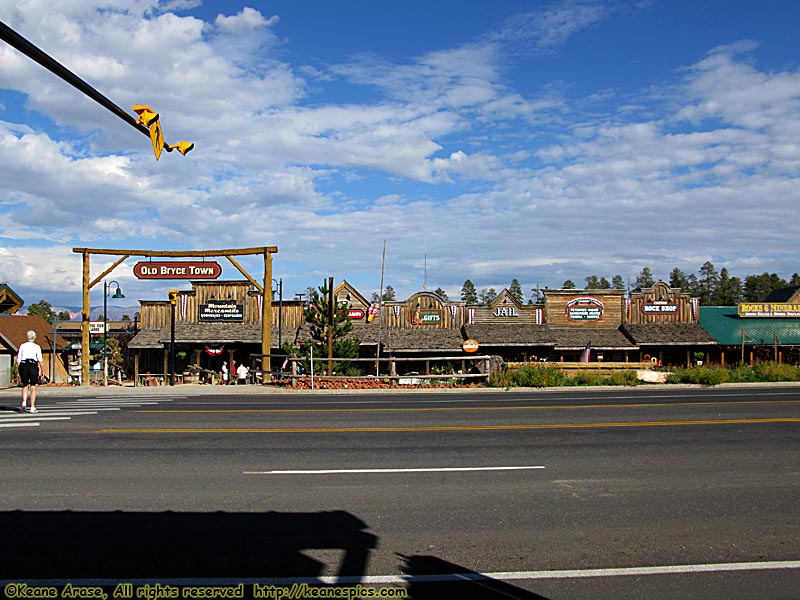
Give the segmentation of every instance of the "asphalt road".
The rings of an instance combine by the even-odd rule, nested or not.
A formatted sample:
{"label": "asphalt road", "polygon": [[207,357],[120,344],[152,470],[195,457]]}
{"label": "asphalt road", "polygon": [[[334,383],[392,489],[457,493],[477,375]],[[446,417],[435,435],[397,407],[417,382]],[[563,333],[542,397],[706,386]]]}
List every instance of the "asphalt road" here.
{"label": "asphalt road", "polygon": [[373,586],[405,590],[412,598],[800,598],[800,387],[672,388],[476,393],[272,394],[253,388],[244,393],[178,386],[156,390],[42,392],[37,416],[12,412],[18,393],[0,392],[0,532],[0,585],[23,581],[30,585],[134,582],[136,586],[175,583],[287,585],[292,582]]}

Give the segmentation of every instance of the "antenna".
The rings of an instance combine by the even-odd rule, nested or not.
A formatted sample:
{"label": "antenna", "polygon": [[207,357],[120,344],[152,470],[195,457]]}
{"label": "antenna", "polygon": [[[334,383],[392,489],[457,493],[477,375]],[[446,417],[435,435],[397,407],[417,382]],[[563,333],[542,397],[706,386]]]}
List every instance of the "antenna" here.
{"label": "antenna", "polygon": [[427,290],[427,250],[424,255],[424,277],[423,290]]}

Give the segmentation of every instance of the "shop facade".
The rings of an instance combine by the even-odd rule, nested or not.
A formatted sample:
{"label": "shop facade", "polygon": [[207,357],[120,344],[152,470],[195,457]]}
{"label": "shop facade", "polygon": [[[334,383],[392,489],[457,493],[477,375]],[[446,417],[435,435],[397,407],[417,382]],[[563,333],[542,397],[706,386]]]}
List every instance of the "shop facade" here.
{"label": "shop facade", "polygon": [[[473,305],[447,300],[430,291],[419,292],[402,301],[371,302],[345,279],[333,288],[337,303],[346,307],[353,324],[351,335],[359,340],[361,358],[388,357],[411,359],[432,356],[465,356],[467,346],[481,354],[497,355],[507,362],[549,361],[554,362],[578,361],[587,356],[591,361],[622,362],[650,361],[665,365],[687,365],[697,353],[712,353],[718,345],[716,339],[699,324],[699,303],[689,295],[660,281],[651,288],[628,295],[620,290],[544,290],[541,304],[524,304],[505,289],[488,305]],[[169,370],[169,348],[174,342],[176,374],[193,369],[218,375],[225,367],[231,372],[238,364],[254,365],[253,357],[261,352],[263,294],[248,281],[191,281],[191,289],[178,291],[173,305],[168,301],[141,301],[141,329],[128,346],[136,352],[135,370],[138,379],[145,374],[167,374]],[[272,300],[271,356],[281,356],[281,342],[297,346],[310,340],[303,316],[304,303],[299,300]]]}

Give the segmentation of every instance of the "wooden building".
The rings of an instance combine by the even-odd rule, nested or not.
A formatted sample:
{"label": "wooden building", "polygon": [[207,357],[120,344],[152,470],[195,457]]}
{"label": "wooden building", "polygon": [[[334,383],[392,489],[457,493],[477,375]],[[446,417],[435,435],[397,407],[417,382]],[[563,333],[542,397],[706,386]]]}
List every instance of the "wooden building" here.
{"label": "wooden building", "polygon": [[[465,340],[477,341],[480,353],[500,356],[504,361],[578,361],[588,344],[592,361],[635,362],[653,359],[668,364],[686,364],[694,353],[716,345],[714,338],[698,324],[699,313],[697,300],[660,282],[629,297],[621,290],[544,290],[541,304],[524,304],[504,289],[490,305],[472,305],[445,299],[430,291],[419,292],[404,300],[373,303],[344,279],[332,291],[338,303],[346,305],[354,326],[351,335],[359,339],[362,357],[392,356],[409,358],[429,356],[462,355]],[[218,373],[224,364],[251,363],[251,355],[260,353],[262,294],[248,281],[194,281],[190,290],[179,291],[174,307],[167,301],[141,301],[141,330],[128,346],[137,351],[136,373],[167,373],[173,309],[175,316],[174,342],[178,359],[176,373],[190,365]],[[303,320],[303,302],[299,300],[272,300],[272,355],[281,354],[280,341],[296,345],[309,341],[309,331]]]}
{"label": "wooden building", "polygon": [[49,379],[55,376],[55,382],[64,382],[68,379],[64,361],[64,352],[67,342],[58,334],[54,334],[53,327],[42,317],[15,314],[24,306],[24,301],[5,283],[0,283],[0,386],[7,386],[11,384],[11,373],[20,345],[27,341],[27,333],[30,329],[36,332],[36,343],[42,348],[43,372]]}

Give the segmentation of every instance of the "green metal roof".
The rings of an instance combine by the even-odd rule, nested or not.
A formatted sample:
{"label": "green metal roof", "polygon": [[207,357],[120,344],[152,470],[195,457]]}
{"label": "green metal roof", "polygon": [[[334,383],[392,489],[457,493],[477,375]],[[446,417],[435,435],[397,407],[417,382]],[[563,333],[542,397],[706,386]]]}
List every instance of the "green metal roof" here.
{"label": "green metal roof", "polygon": [[710,306],[700,308],[700,325],[717,339],[720,345],[730,346],[742,344],[743,332],[745,345],[773,345],[776,335],[778,345],[800,345],[800,318],[768,318],[764,317],[750,318],[739,317],[737,306]]}

